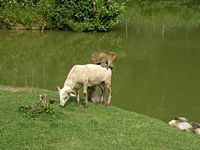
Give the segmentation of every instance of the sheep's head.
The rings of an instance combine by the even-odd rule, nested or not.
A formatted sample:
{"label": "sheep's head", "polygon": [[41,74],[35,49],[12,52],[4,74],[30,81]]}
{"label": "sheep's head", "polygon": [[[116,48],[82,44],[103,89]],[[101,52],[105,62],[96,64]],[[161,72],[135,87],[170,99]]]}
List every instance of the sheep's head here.
{"label": "sheep's head", "polygon": [[71,93],[76,93],[71,89],[69,88],[71,87],[65,86],[61,89],[57,86],[58,92],[59,90],[60,102],[60,106],[64,106],[66,102],[67,102],[70,97],[71,96],[75,96]]}

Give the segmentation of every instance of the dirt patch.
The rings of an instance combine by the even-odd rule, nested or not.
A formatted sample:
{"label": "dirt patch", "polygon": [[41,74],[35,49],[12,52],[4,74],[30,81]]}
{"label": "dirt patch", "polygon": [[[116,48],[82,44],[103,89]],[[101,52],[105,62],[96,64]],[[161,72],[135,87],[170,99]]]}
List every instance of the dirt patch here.
{"label": "dirt patch", "polygon": [[27,26],[29,25],[25,25],[18,23],[16,23],[14,28],[13,26],[13,29],[18,30],[31,30],[29,29],[34,30],[40,30],[40,28],[39,24],[34,24]]}
{"label": "dirt patch", "polygon": [[31,92],[34,90],[30,88],[13,87],[1,87],[0,85],[0,91],[10,92],[13,93],[18,93],[27,92]]}

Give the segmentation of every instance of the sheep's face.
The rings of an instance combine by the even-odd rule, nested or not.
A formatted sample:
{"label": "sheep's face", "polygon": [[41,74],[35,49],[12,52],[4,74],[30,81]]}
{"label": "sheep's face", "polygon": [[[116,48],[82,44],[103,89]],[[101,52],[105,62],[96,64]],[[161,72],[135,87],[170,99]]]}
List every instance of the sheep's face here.
{"label": "sheep's face", "polygon": [[67,92],[63,91],[59,91],[60,101],[60,106],[64,106],[66,102],[67,102],[69,98],[69,94]]}
{"label": "sheep's face", "polygon": [[61,90],[59,87],[57,87],[59,92],[60,100],[60,106],[64,106],[65,104],[68,100],[70,96],[66,88],[63,87]]}

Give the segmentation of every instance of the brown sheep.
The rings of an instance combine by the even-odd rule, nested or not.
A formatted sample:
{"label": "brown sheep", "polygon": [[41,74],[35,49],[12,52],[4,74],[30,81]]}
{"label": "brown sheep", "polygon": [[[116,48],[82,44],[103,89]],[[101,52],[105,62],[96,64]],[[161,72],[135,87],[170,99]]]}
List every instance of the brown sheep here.
{"label": "brown sheep", "polygon": [[97,51],[93,53],[92,52],[91,59],[92,63],[100,65],[103,67],[113,69],[114,65],[113,67],[113,63],[117,58],[117,54],[114,52],[112,52],[103,50],[101,51]]}

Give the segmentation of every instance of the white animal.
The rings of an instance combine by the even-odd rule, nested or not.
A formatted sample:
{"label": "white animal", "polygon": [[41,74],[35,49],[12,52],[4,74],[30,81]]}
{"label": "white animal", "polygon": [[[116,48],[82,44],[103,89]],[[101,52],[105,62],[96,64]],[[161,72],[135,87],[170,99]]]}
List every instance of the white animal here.
{"label": "white animal", "polygon": [[[107,88],[109,93],[109,97],[107,103],[109,105],[111,101],[112,91],[111,84],[111,80],[112,72],[110,68],[104,68],[99,65],[93,64],[87,64],[85,65],[75,65],[70,71],[62,89],[61,89],[58,87],[60,99],[60,106],[64,106],[67,101],[72,94],[72,93],[76,93],[77,99],[77,104],[78,106],[80,101],[79,90],[80,86],[83,86],[83,91],[85,98],[85,102],[87,108],[88,102],[88,95],[87,91],[88,87],[101,84],[105,84]],[[100,97],[103,98],[103,95]],[[74,91],[75,89],[76,91],[76,92]]]}
{"label": "white animal", "polygon": [[170,121],[169,124],[170,125],[174,127],[183,131],[192,131],[193,127],[188,121],[189,120],[184,117],[176,117],[175,119]]}

